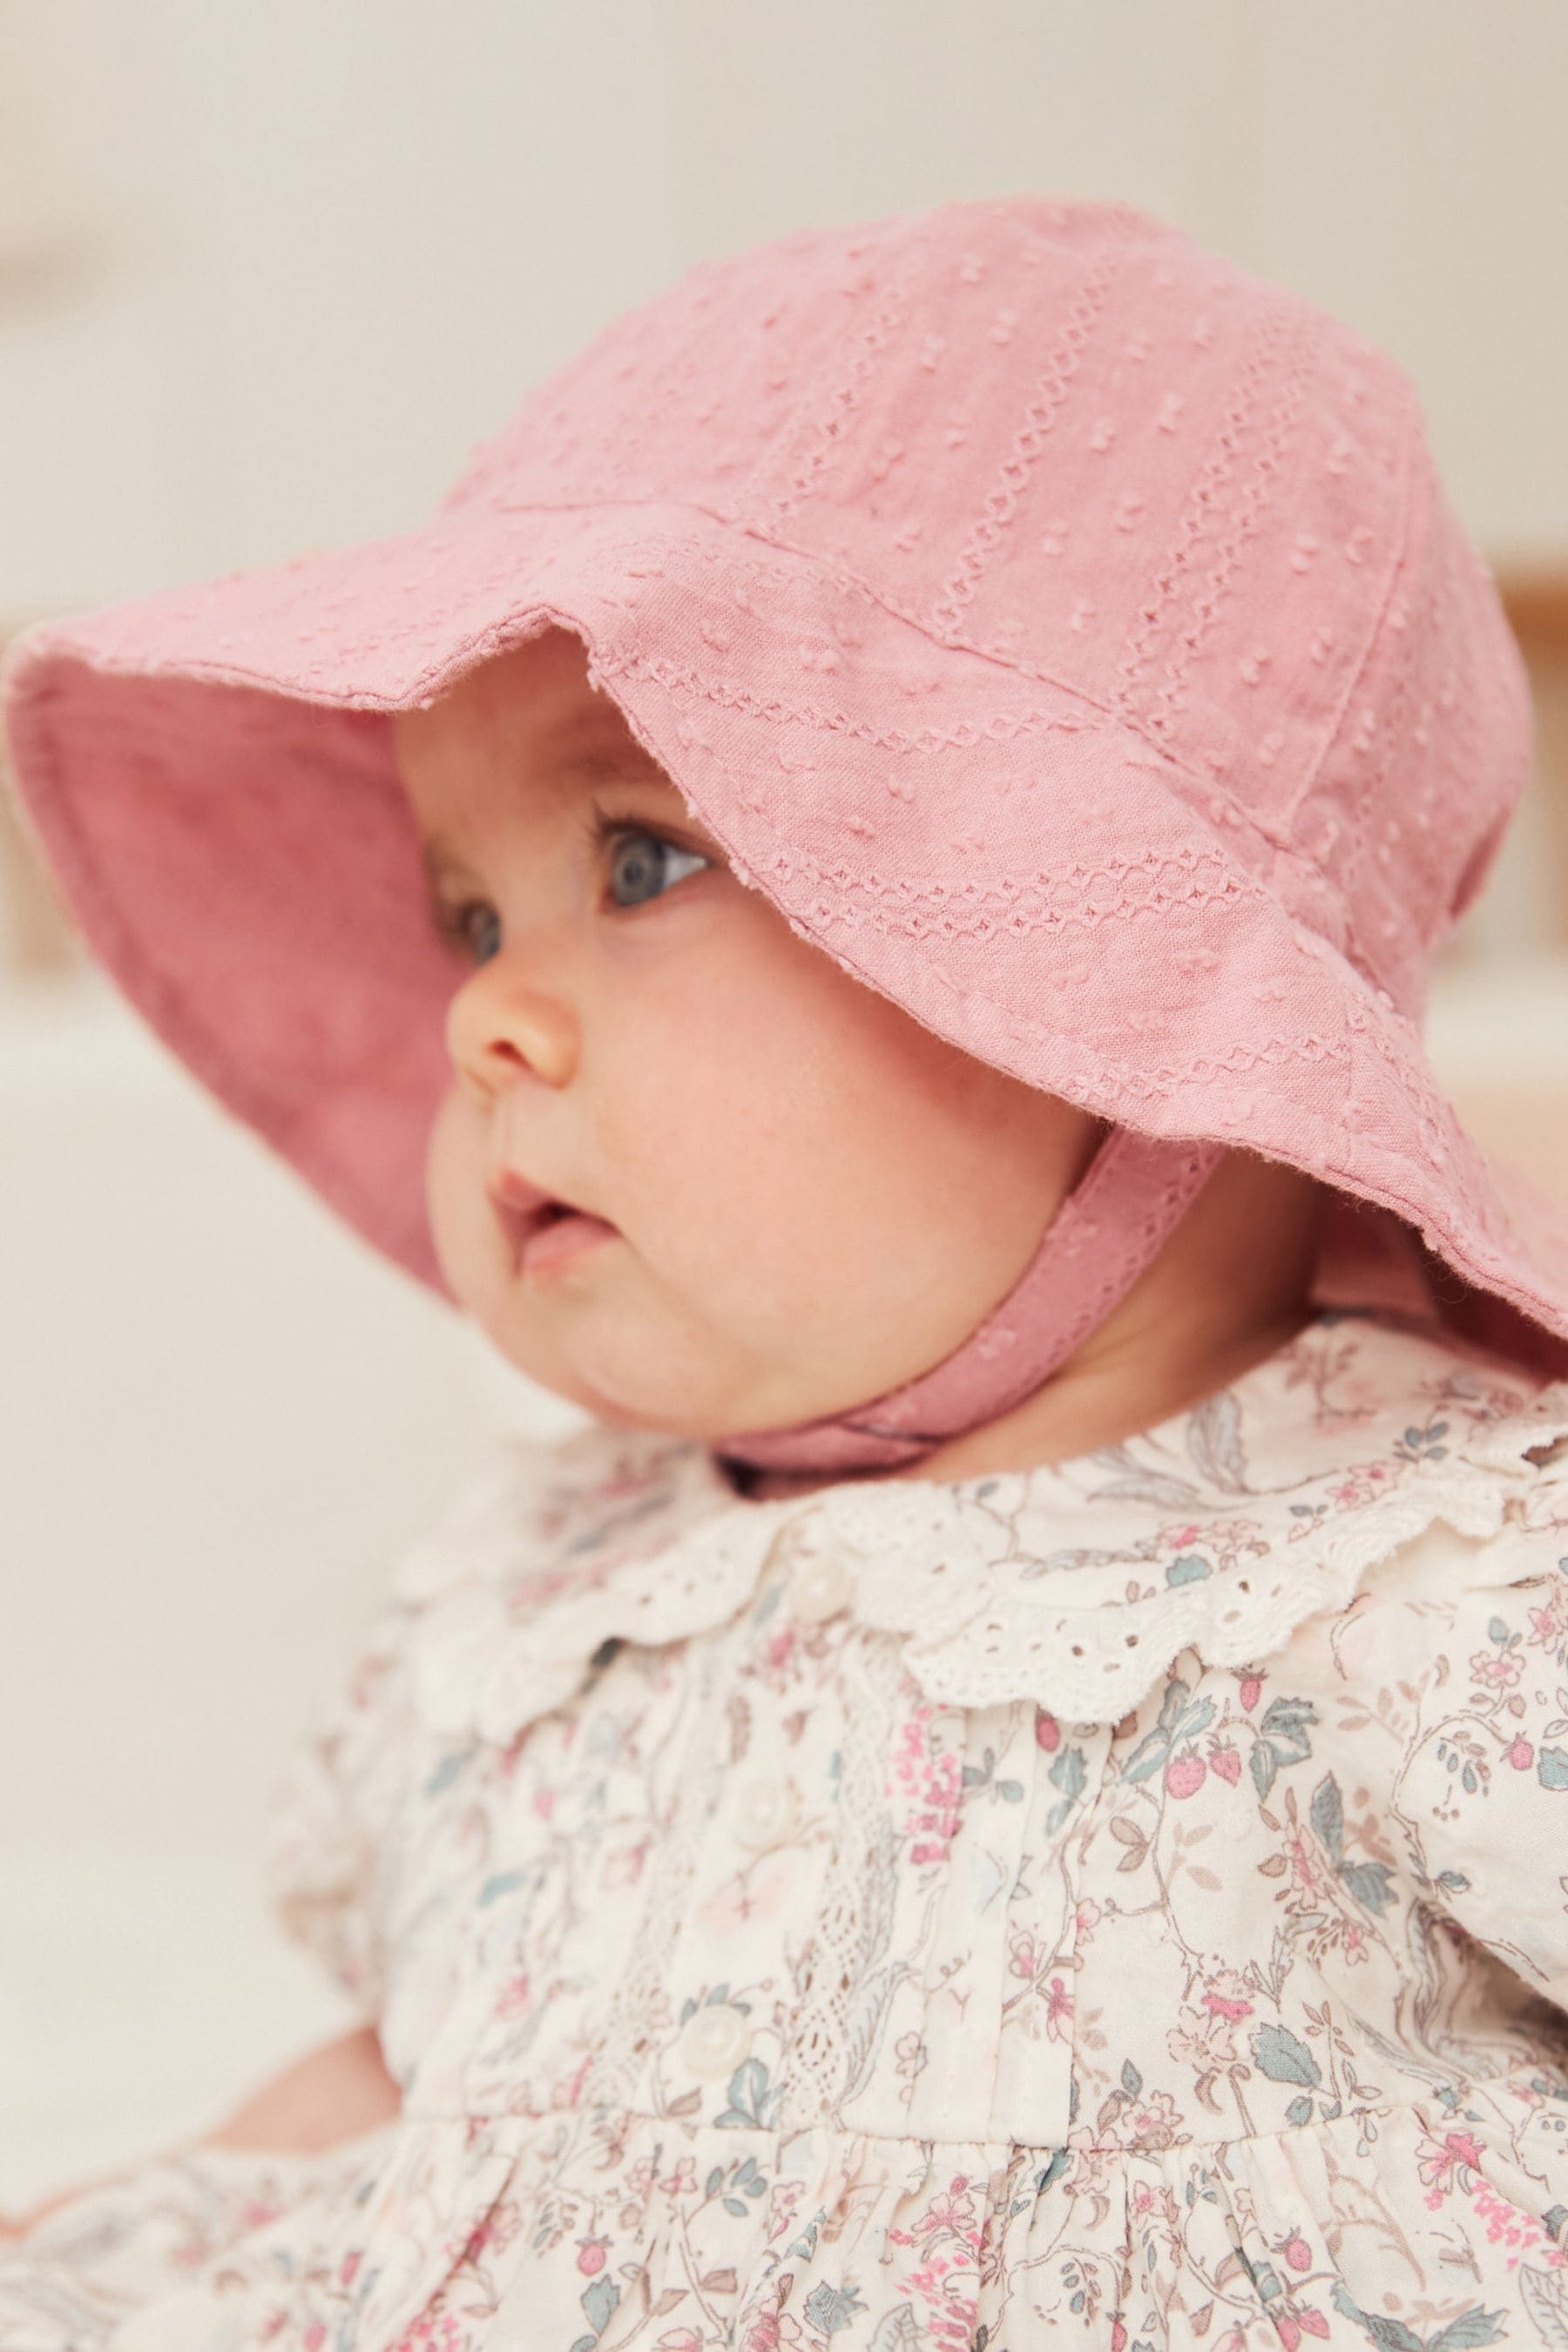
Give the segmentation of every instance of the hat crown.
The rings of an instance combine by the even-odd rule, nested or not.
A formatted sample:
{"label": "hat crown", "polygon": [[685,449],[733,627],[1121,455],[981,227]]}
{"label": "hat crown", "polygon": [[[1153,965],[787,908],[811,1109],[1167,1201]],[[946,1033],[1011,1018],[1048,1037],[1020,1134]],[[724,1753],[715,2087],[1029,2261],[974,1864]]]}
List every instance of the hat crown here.
{"label": "hat crown", "polygon": [[[1236,856],[1404,1007],[1417,1008],[1433,945],[1479,886],[1529,768],[1529,688],[1489,574],[1456,524],[1432,466],[1416,391],[1388,356],[1296,293],[1258,278],[1127,204],[1018,197],[952,204],[847,228],[809,231],[697,267],[612,326],[529,396],[509,425],[478,451],[445,503],[529,509],[617,503],[689,506],[828,567],[940,645],[965,649],[1082,698],[1089,721],[1127,727],[1156,753],[1169,782],[1227,825]],[[801,649],[829,674],[837,656],[826,616],[820,646]]]}

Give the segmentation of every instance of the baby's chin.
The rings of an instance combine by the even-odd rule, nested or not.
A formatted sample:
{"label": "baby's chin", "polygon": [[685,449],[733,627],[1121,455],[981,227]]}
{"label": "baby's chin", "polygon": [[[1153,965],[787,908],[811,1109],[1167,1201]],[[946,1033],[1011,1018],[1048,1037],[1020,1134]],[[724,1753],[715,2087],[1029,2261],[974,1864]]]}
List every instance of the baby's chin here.
{"label": "baby's chin", "polygon": [[627,1316],[618,1318],[613,1346],[595,1348],[591,1332],[543,1332],[510,1301],[499,1315],[493,1300],[471,1317],[510,1368],[541,1389],[614,1428],[644,1431],[715,1447],[736,1433],[814,1417],[808,1409],[785,1414],[747,1396],[744,1383],[724,1380],[713,1360],[695,1361],[689,1344],[682,1347],[670,1328],[631,1331]]}

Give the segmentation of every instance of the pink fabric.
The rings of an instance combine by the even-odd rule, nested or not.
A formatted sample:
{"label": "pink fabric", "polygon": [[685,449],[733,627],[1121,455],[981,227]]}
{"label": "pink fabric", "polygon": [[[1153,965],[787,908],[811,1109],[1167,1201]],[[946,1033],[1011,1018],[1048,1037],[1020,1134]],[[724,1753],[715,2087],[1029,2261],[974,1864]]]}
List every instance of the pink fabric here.
{"label": "pink fabric", "polygon": [[90,946],[174,1050],[376,1246],[440,1289],[421,1187],[425,1139],[447,1076],[440,1026],[452,969],[426,927],[412,822],[390,757],[384,713],[429,701],[468,667],[554,624],[582,635],[595,677],[749,879],[829,955],[963,1049],[1163,1147],[1239,1146],[1310,1171],[1380,1229],[1341,1256],[1419,1289],[1458,1330],[1568,1371],[1568,1219],[1477,1150],[1433,1078],[1419,1029],[1431,953],[1483,880],[1529,764],[1528,688],[1491,581],[1442,495],[1409,380],[1352,331],[1125,205],[1016,196],[807,233],[694,268],[535,390],[417,531],[43,625],[13,649],[6,710],[24,806]]}

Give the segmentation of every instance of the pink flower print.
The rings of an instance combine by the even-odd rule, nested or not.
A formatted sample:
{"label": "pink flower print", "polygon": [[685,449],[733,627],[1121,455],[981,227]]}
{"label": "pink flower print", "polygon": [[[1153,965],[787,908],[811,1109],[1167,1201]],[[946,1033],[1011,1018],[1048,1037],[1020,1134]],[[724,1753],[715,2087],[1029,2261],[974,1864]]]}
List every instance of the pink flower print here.
{"label": "pink flower print", "polygon": [[523,1973],[510,1979],[502,1990],[496,2005],[496,2015],[502,2019],[513,2019],[525,2013],[531,2003],[530,1979],[527,1974]]}
{"label": "pink flower print", "polygon": [[1311,2264],[1311,2251],[1309,2243],[1298,2231],[1286,2240],[1279,2250],[1283,2259],[1289,2267],[1300,2273],[1309,2270]]}
{"label": "pink flower print", "polygon": [[1038,1748],[1047,1753],[1054,1752],[1059,1746],[1061,1734],[1059,1721],[1043,1708],[1037,1711],[1036,1728],[1036,1738]]}
{"label": "pink flower print", "polygon": [[1320,1886],[1319,1874],[1305,1836],[1298,1831],[1288,1840],[1288,1851],[1296,1884],[1305,1892],[1316,1895]]}
{"label": "pink flower print", "polygon": [[517,2200],[507,2200],[496,2205],[490,2211],[475,2235],[481,2237],[486,2250],[503,2251],[518,2234],[521,2227],[521,2210]]}
{"label": "pink flower print", "polygon": [[426,2314],[420,2315],[394,2348],[392,2352],[461,2352],[461,2324],[453,2313]]}
{"label": "pink flower print", "polygon": [[536,1790],[532,1800],[532,1808],[538,1817],[548,1822],[552,1814],[555,1803],[555,1790],[548,1789]]}
{"label": "pink flower print", "polygon": [[912,2029],[900,2037],[894,2044],[897,2074],[912,2081],[928,2063],[928,2055],[921,2034]]}
{"label": "pink flower print", "polygon": [[929,1725],[934,1708],[928,1705],[918,1707],[902,1727],[893,1771],[908,1802],[902,1832],[911,1838],[910,1860],[918,1864],[944,1861],[958,1823],[963,1785],[963,1769],[959,1757],[950,1749],[929,1753]]}
{"label": "pink flower print", "polygon": [[1170,2093],[1159,2092],[1131,2107],[1127,2118],[1133,2144],[1149,2149],[1163,2149],[1173,2145],[1178,2117],[1173,2100]]}
{"label": "pink flower print", "polygon": [[1244,1980],[1237,1970],[1222,1969],[1214,1978],[1201,1999],[1201,2006],[1233,2024],[1253,2012],[1253,2004],[1244,1994]]}
{"label": "pink flower print", "polygon": [[1473,1654],[1469,1662],[1472,1677],[1479,1684],[1500,1690],[1510,1688],[1519,1679],[1523,1666],[1522,1655],[1516,1648],[1500,1647]]}
{"label": "pink flower print", "polygon": [[794,2227],[795,2216],[805,2185],[802,2180],[797,2179],[775,2183],[770,2194],[767,2236],[770,2244]]}
{"label": "pink flower print", "polygon": [[1184,2005],[1179,2011],[1179,2022],[1167,2032],[1167,2047],[1173,2063],[1188,2064],[1204,2075],[1236,2063],[1237,2054],[1227,2018],[1210,2011]]}
{"label": "pink flower print", "polygon": [[1437,2210],[1444,2196],[1451,2190],[1461,2168],[1478,2171],[1485,2148],[1470,2132],[1449,2132],[1440,2143],[1428,2134],[1418,2148],[1418,2173],[1428,2190],[1425,2201],[1430,2210]]}
{"label": "pink flower print", "polygon": [[703,2352],[703,2339],[696,2330],[683,2326],[667,2332],[657,2340],[656,2352]]}
{"label": "pink flower print", "polygon": [[979,2242],[973,2231],[974,2210],[967,2177],[961,2174],[952,2177],[945,2192],[939,2192],[931,2200],[925,2213],[914,2224],[913,2234],[916,2238],[952,2235],[963,2238],[967,2236]]}
{"label": "pink flower print", "polygon": [[585,2276],[593,2276],[605,2268],[608,2239],[601,2236],[590,2236],[577,2241],[580,2250],[576,2261],[576,2269]]}
{"label": "pink flower print", "polygon": [[1033,1980],[1038,1957],[1038,1950],[1034,1939],[1026,1932],[1022,1932],[1013,1940],[1009,1962],[1009,1973],[1026,1981]]}
{"label": "pink flower print", "polygon": [[1546,1606],[1531,1608],[1528,1612],[1531,1642],[1554,1651],[1563,1640],[1565,1631],[1564,1612],[1568,1610],[1568,1601],[1559,1591]]}
{"label": "pink flower print", "polygon": [[1078,1903],[1076,1909],[1076,1926],[1079,1938],[1087,1938],[1098,1925],[1102,1915],[1100,1905],[1093,1898],[1084,1898]]}
{"label": "pink flower print", "polygon": [[1249,1675],[1242,1678],[1239,1694],[1241,1706],[1244,1711],[1250,1712],[1256,1707],[1262,1691],[1262,1678],[1256,1675]]}
{"label": "pink flower print", "polygon": [[1517,1736],[1504,1753],[1504,1760],[1516,1769],[1528,1769],[1533,1761],[1534,1750],[1531,1743],[1521,1736]]}
{"label": "pink flower print", "polygon": [[682,2156],[677,2162],[671,2172],[659,2182],[660,2189],[667,2197],[673,2199],[692,2193],[696,2185],[695,2158]]}
{"label": "pink flower print", "polygon": [[326,2338],[326,2328],[324,2323],[313,2322],[304,2331],[301,2340],[303,2352],[321,2352]]}
{"label": "pink flower print", "polygon": [[1233,1788],[1238,1781],[1240,1768],[1239,1751],[1231,1745],[1219,1745],[1212,1749],[1207,1759],[1209,1769],[1217,1773]]}
{"label": "pink flower print", "polygon": [[1505,2244],[1517,2250],[1508,2267],[1514,2268],[1518,2252],[1530,2251],[1542,2242],[1543,2234],[1531,2216],[1499,2196],[1483,2182],[1479,2184],[1471,2199],[1471,2211],[1486,2222],[1489,2242]]}
{"label": "pink flower print", "polygon": [[1168,1793],[1174,1799],[1186,1799],[1196,1793],[1206,1777],[1206,1768],[1203,1759],[1190,1747],[1170,1760],[1165,1769],[1164,1782]]}
{"label": "pink flower print", "polygon": [[339,2267],[339,2284],[345,2288],[352,2285],[360,2267],[362,2257],[361,2252],[355,2251],[345,2254]]}
{"label": "pink flower print", "polygon": [[1047,2032],[1053,2038],[1066,2040],[1066,2028],[1070,2022],[1073,2013],[1073,1998],[1058,1974],[1053,1977],[1046,1998],[1046,2018]]}
{"label": "pink flower print", "polygon": [[748,2329],[744,2341],[744,2352],[791,2352],[803,2342],[798,2320],[792,2315],[774,2311],[762,2313]]}
{"label": "pink flower print", "polygon": [[601,1883],[607,1889],[635,1885],[640,1878],[647,1849],[645,1841],[606,1855],[601,1874]]}

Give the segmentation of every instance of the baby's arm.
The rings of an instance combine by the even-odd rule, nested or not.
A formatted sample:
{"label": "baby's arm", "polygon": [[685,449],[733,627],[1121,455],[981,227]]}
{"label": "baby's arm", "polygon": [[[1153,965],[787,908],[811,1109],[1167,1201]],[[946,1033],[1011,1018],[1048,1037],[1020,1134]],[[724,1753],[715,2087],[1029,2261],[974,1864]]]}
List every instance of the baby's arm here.
{"label": "baby's arm", "polygon": [[[375,2027],[366,2024],[304,2055],[266,2084],[195,2147],[268,2155],[312,2155],[326,2152],[395,2119],[401,2109],[400,2092],[384,2063]],[[0,2242],[23,2237],[48,2213],[86,2191],[80,2187],[52,2196],[20,2217],[0,2216]]]}
{"label": "baby's arm", "polygon": [[396,2117],[401,2110],[401,2092],[386,2068],[375,2028],[368,2023],[307,2054],[265,2084],[199,2145],[241,2151],[272,2154],[317,2154],[359,2137]]}

